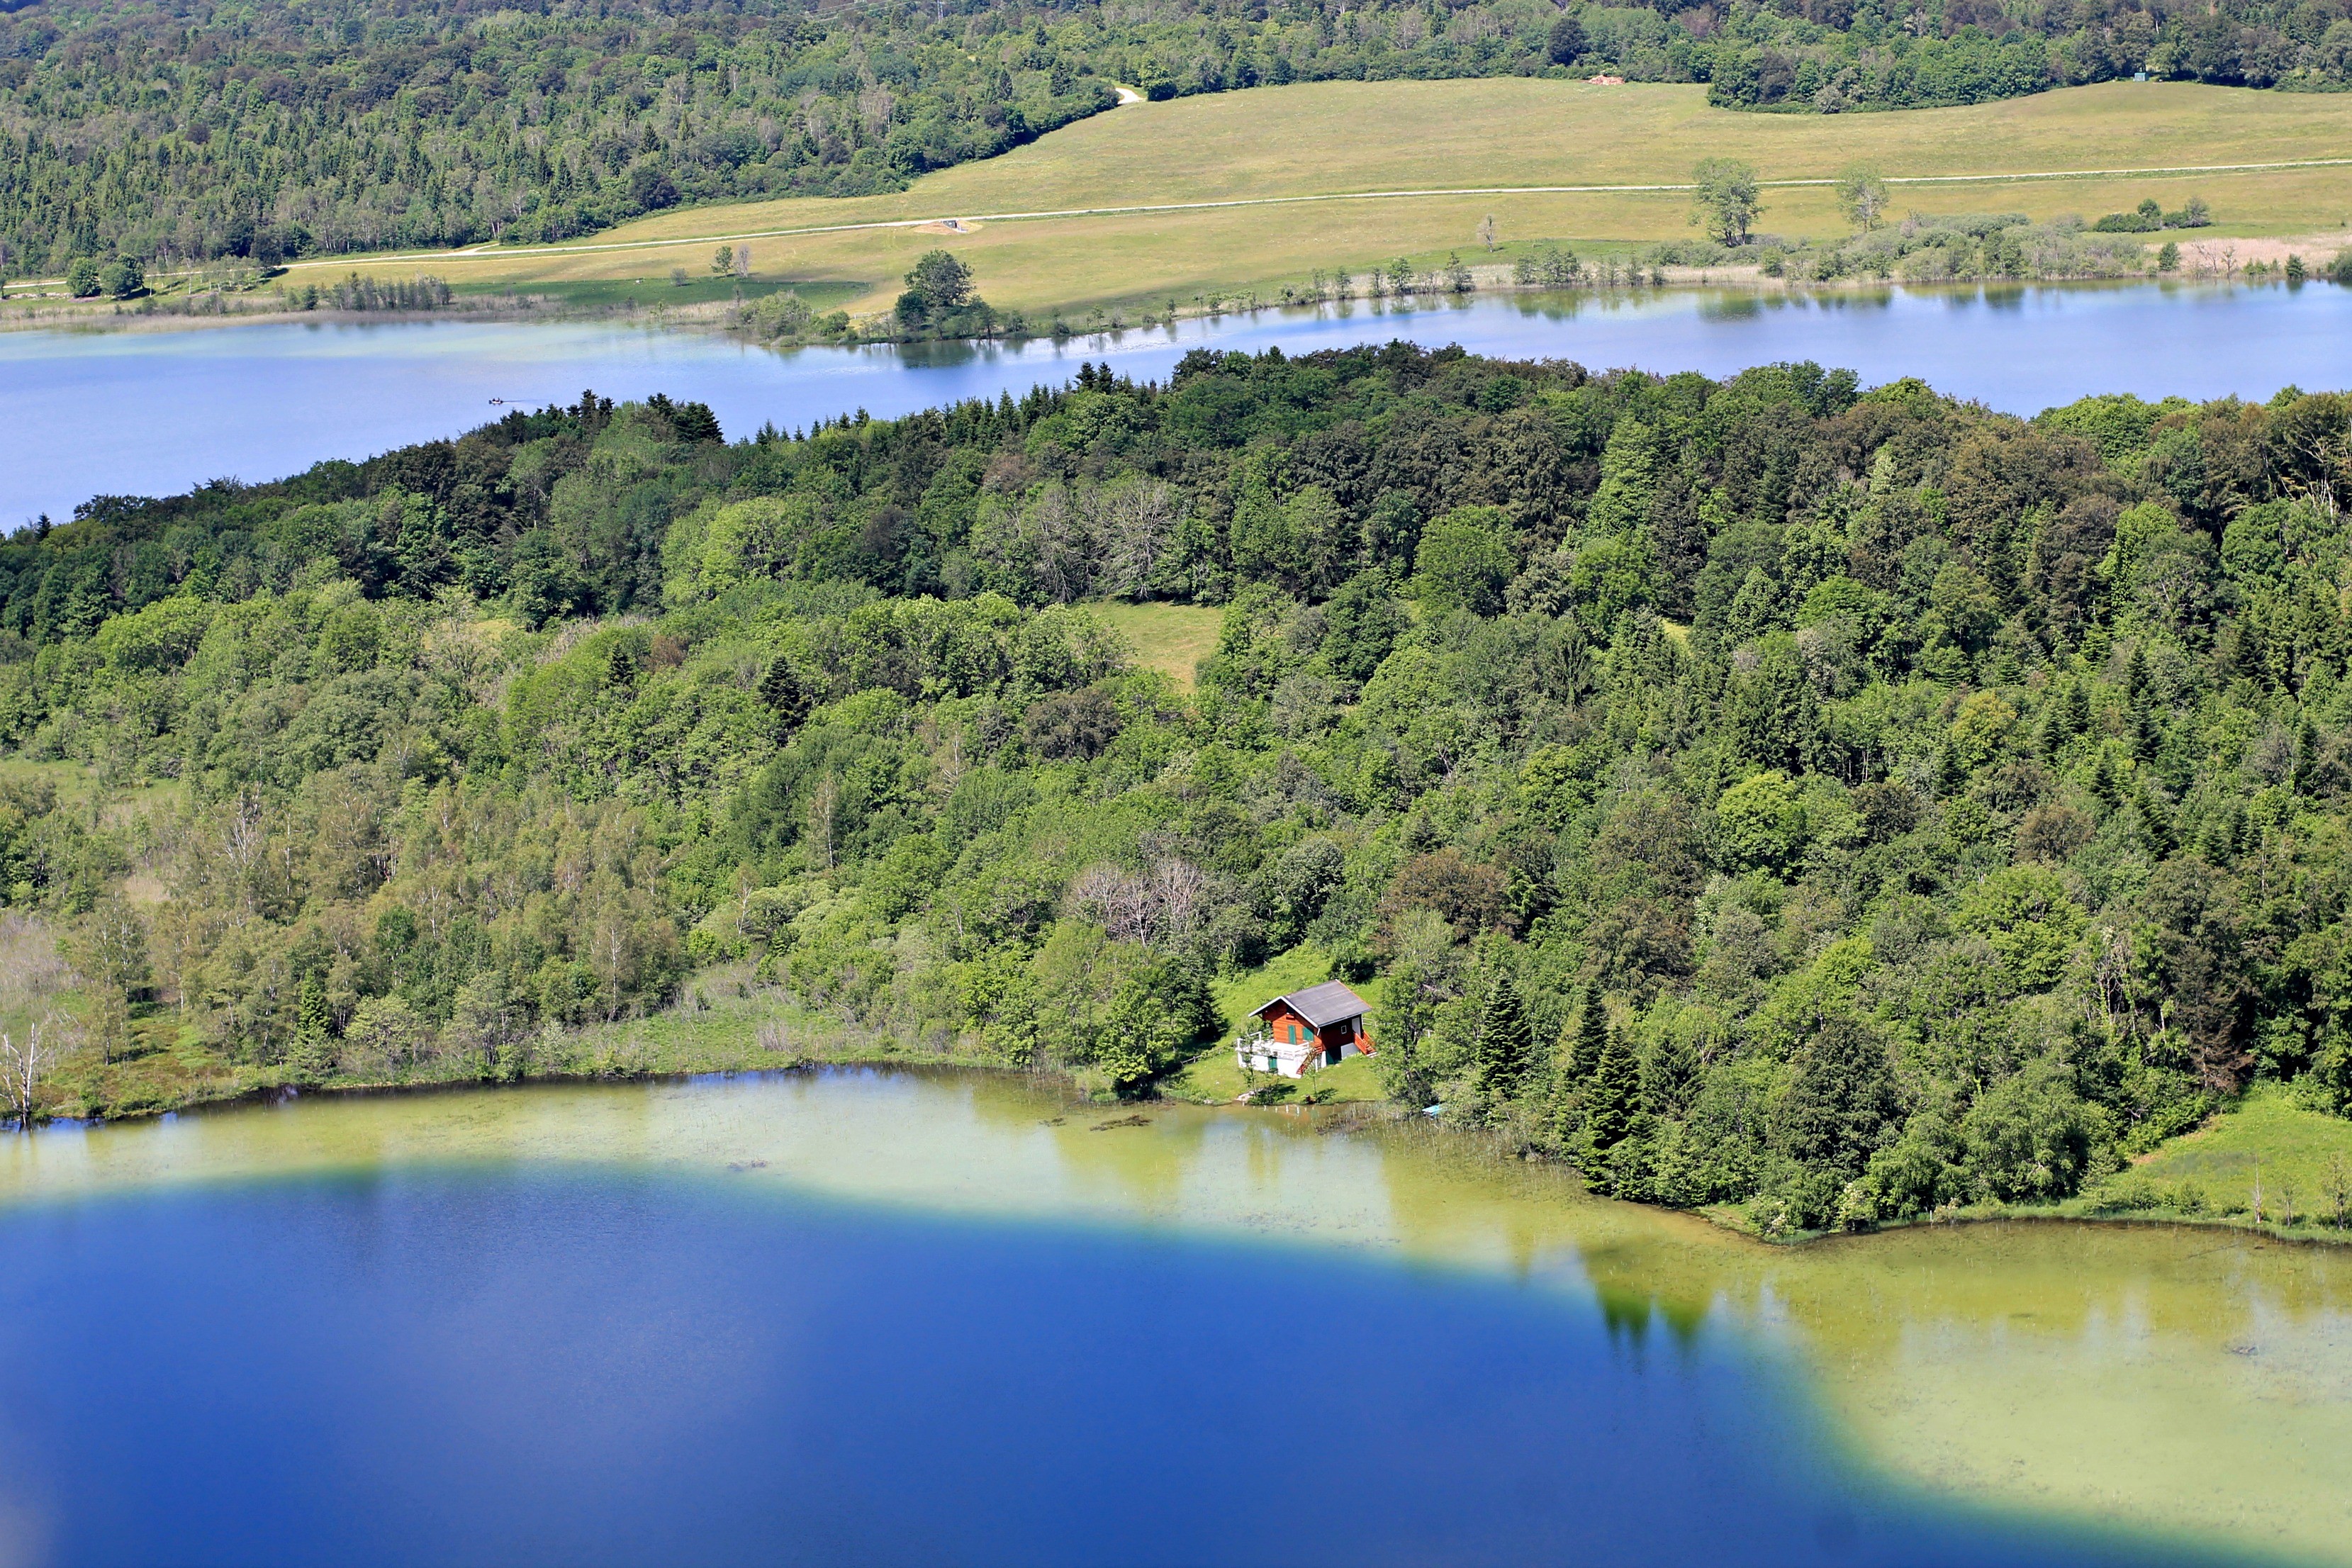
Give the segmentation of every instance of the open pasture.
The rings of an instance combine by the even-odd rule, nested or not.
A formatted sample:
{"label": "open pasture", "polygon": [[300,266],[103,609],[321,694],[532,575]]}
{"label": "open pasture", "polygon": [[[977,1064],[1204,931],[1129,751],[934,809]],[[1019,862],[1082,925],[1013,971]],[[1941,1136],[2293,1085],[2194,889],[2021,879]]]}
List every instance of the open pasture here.
{"label": "open pasture", "polygon": [[[2083,173],[2343,159],[2352,148],[2352,99],[2164,83],[2113,83],[1966,108],[1832,116],[1748,114],[1709,109],[1702,87],[1504,80],[1312,84],[1132,105],[1071,127],[1003,157],[941,172],[890,196],[718,205],[662,214],[563,247],[382,258],[372,265],[389,275],[430,269],[463,284],[666,280],[674,266],[706,272],[716,244],[750,245],[756,279],[866,279],[866,289],[828,289],[826,300],[861,312],[885,309],[916,255],[946,245],[970,260],[990,301],[1030,313],[1151,310],[1304,279],[1315,268],[1360,270],[1400,255],[1482,259],[1539,238],[1618,247],[1690,235],[1687,195],[1678,189],[1487,190],[1484,187],[1679,185],[1700,157],[1742,157],[1768,181],[1824,180],[1863,160],[1900,184],[1895,210],[2095,215],[2154,196],[2168,207],[2202,194],[2227,236],[2334,236],[2352,227],[2352,168],[2341,165],[2156,175]],[[1843,226],[1825,184],[1768,189],[1760,229],[1788,236],[1835,234]],[[1475,234],[1491,214],[1507,248],[1485,258]],[[1382,195],[1475,187],[1476,195]],[[964,219],[962,231],[913,219]]]}

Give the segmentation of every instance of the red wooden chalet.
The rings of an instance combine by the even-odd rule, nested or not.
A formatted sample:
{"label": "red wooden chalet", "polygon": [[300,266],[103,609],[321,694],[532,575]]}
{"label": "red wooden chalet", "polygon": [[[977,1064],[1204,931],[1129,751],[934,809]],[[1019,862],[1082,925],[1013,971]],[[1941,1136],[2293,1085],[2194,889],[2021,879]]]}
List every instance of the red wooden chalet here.
{"label": "red wooden chalet", "polygon": [[1236,1038],[1236,1059],[1244,1068],[1299,1079],[1307,1070],[1339,1064],[1349,1053],[1370,1055],[1375,1050],[1368,1024],[1369,1005],[1344,983],[1333,981],[1273,999],[1254,1011],[1255,1025]]}

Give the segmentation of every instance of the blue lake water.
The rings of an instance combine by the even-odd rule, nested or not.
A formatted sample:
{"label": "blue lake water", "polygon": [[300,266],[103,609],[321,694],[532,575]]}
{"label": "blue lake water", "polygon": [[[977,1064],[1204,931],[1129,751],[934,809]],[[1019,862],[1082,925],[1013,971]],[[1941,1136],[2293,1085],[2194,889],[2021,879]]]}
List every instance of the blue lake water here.
{"label": "blue lake water", "polygon": [[1066,378],[1081,360],[1107,360],[1136,378],[1161,377],[1192,346],[1301,352],[1400,337],[1513,358],[1572,357],[1591,366],[1725,374],[1751,364],[1803,358],[1857,370],[1869,384],[1915,374],[1945,391],[2023,415],[2094,392],[2265,398],[2290,382],[2311,389],[2352,384],[2352,289],[2189,285],[1867,290],[1808,296],[1696,291],[1489,297],[1409,310],[1357,304],[1184,322],[1177,328],[1007,345],[771,352],[706,333],[667,333],[625,324],[475,323],[458,320],[382,324],[268,324],[167,332],[0,334],[0,528],[45,513],[61,521],[91,494],[167,494],[219,476],[259,480],[467,429],[499,413],[493,397],[533,406],[575,399],[585,386],[619,398],[661,393],[709,402],[733,436],[769,421],[788,428],[862,406],[879,416]]}
{"label": "blue lake water", "polygon": [[1845,1472],[1772,1373],[1714,1333],[1635,1335],[1555,1279],[1516,1286],[1268,1250],[1062,1228],[928,1219],[656,1177],[425,1170],[45,1207],[2,1222],[0,1466],[19,1561],[67,1563],[2014,1563],[2147,1561],[2145,1553],[1900,1500]]}
{"label": "blue lake water", "polygon": [[1148,1105],[1139,1119],[1006,1079],[848,1072],[336,1099],[0,1139],[0,1561],[10,1564],[1344,1563],[2049,1564],[2345,1559],[2347,1257],[2206,1231],[2039,1226],[1945,1227],[1790,1251],[1738,1240],[1691,1218],[1586,1197],[1557,1172],[1489,1160],[1419,1125],[1349,1133],[1276,1112]]}

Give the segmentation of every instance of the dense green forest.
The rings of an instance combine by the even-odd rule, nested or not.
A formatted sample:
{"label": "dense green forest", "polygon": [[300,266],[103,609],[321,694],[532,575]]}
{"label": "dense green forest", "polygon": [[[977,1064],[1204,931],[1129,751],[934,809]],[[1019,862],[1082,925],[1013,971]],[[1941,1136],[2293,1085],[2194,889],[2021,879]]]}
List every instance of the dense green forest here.
{"label": "dense green forest", "polygon": [[[2061,1196],[2264,1078],[2334,1111],[2352,1104],[2352,572],[2339,515],[2352,497],[2352,399],[2286,391],[2264,405],[2094,397],[2028,420],[1803,363],[1711,380],[1499,362],[1401,343],[1296,358],[1192,353],[1163,386],[1087,367],[1060,389],[730,442],[699,405],[583,400],[353,465],[157,500],[104,498],[0,551],[0,867],[8,952],[57,932],[98,997],[90,1050],[121,1049],[133,1011],[205,1050],[289,1079],[523,1073],[565,1026],[664,1006],[708,963],[756,964],[805,1007],[916,1052],[1069,1068],[1138,1093],[1208,1037],[1208,982],[1308,942],[1381,998],[1378,1062],[1393,1096],[1577,1161],[1612,1192],[1681,1205],[1749,1199],[1767,1227],[1864,1222],[1958,1202]],[[1110,597],[1223,605],[1196,691],[1134,665],[1087,605]],[[81,763],[115,805],[61,800],[48,763]]]}
{"label": "dense green forest", "polygon": [[117,253],[157,263],[568,237],[681,202],[891,191],[923,172],[992,155],[1115,103],[1115,81],[1165,96],[1295,81],[1612,72],[1643,80],[1708,81],[1719,104],[1817,110],[1973,102],[2145,71],[2206,81],[2333,89],[2352,84],[2352,26],[2345,0],[1934,0],[1902,10],[1844,0],[1557,8],[1548,0],[1470,0],[1462,5],[1188,0],[1161,5],[952,4],[809,9],[789,0],[676,4],[409,0],[384,5],[31,0],[0,6],[0,268],[45,273]]}

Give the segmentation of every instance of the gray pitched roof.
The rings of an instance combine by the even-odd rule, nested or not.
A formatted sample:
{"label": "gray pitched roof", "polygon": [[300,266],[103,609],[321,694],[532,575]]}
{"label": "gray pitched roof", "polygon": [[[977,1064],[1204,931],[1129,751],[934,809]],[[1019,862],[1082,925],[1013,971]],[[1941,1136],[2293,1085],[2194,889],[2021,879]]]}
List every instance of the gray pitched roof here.
{"label": "gray pitched roof", "polygon": [[1332,981],[1269,1001],[1255,1011],[1253,1016],[1261,1015],[1278,1003],[1285,1003],[1318,1029],[1368,1013],[1370,1005],[1343,982]]}

